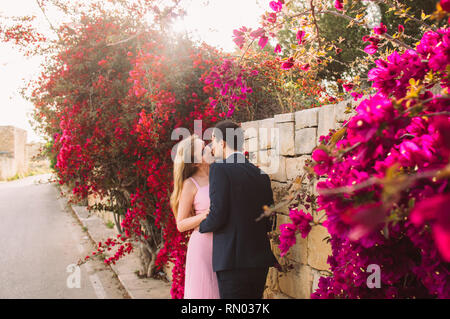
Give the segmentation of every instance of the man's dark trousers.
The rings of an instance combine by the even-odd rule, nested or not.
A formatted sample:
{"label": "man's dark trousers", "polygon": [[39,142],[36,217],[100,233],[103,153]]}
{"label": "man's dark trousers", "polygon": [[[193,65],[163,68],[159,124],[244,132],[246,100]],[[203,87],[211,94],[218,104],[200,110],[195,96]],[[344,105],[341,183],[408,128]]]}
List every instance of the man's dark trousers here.
{"label": "man's dark trousers", "polygon": [[260,267],[256,268],[251,268],[237,269],[218,271],[217,274],[220,296],[221,299],[262,299],[268,271],[268,267]]}

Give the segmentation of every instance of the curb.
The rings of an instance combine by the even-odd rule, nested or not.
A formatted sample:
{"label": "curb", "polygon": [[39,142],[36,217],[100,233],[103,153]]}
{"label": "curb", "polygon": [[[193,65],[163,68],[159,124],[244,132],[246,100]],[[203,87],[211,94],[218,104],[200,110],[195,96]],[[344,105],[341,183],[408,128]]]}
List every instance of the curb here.
{"label": "curb", "polygon": [[[109,265],[110,269],[115,273],[119,281],[131,299],[171,299],[170,292],[171,287],[170,283],[165,282],[161,280],[150,278],[138,278],[135,272],[140,267],[140,260],[136,252],[132,252],[114,264]],[[67,201],[67,197],[63,196],[66,205],[74,215],[82,226],[86,228],[86,233],[95,246],[99,241],[103,241],[108,237],[115,238],[117,234],[116,230],[108,228],[103,220],[95,215],[88,212],[85,206],[70,205]],[[65,190],[61,187],[58,187],[64,194]]]}

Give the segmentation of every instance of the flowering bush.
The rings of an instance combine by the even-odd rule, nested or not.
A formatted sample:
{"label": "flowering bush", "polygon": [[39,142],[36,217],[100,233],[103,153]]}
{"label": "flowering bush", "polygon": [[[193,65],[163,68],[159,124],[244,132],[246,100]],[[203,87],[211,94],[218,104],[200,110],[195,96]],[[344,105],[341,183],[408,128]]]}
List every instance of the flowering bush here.
{"label": "flowering bush", "polygon": [[[49,40],[31,27],[32,18],[24,17],[18,25],[0,28],[1,39],[34,49],[48,43],[44,51],[50,56],[44,71],[31,88],[28,96],[35,105],[34,117],[38,127],[50,138],[60,184],[71,184],[73,192],[83,198],[95,193],[112,199],[111,205],[96,206],[122,216],[122,234],[98,244],[98,249],[85,259],[114,250],[105,263],[113,263],[139,246],[146,262],[145,275],[154,276],[167,262],[173,262],[172,298],[183,298],[184,272],[188,234],[179,233],[169,205],[172,177],[171,149],[176,142],[171,135],[174,128],[185,127],[193,130],[193,119],[203,119],[203,130],[221,118],[230,117],[241,120],[271,115],[261,105],[279,103],[282,110],[333,102],[342,98],[330,95],[319,80],[320,71],[331,62],[326,52],[342,50],[334,43],[324,43],[317,24],[319,14],[329,14],[345,18],[354,24],[365,25],[361,18],[346,15],[347,1],[310,1],[310,6],[304,13],[292,12],[292,2],[270,1],[271,12],[265,13],[261,28],[251,30],[244,27],[234,32],[235,43],[245,51],[239,61],[206,45],[198,46],[183,38],[173,38],[164,32],[167,22],[179,13],[176,0],[167,8],[155,7],[152,0],[134,2],[112,1],[120,10],[112,10],[100,1],[87,5],[71,24],[64,24],[56,30],[58,40]],[[448,76],[450,56],[449,28],[434,29],[419,19],[428,30],[418,45],[413,47],[399,40],[405,31],[402,24],[393,36],[385,24],[377,25],[370,35],[364,36],[366,58],[377,66],[368,73],[374,94],[360,103],[356,114],[341,130],[321,138],[322,145],[314,151],[312,170],[307,175],[311,178],[323,177],[318,186],[320,197],[304,194],[294,197],[303,207],[289,207],[290,223],[281,224],[280,249],[283,256],[294,245],[296,235],[307,236],[313,224],[321,223],[307,212],[324,209],[327,219],[324,223],[330,234],[333,253],[328,259],[333,276],[321,278],[314,298],[336,298],[449,297],[450,224],[446,206],[449,202],[450,153]],[[271,54],[254,52],[250,44],[266,50],[284,22],[295,21],[295,41],[290,50],[277,42]],[[383,288],[373,291],[365,285],[368,264],[380,264]],[[360,80],[356,77],[337,81],[357,100],[364,92],[358,88]],[[448,1],[441,1],[432,17],[442,20],[448,16]],[[65,13],[70,15],[70,6],[56,1]],[[148,14],[153,16],[154,26],[144,23]],[[294,182],[296,190],[301,189],[303,177]],[[399,11],[406,19],[412,19],[406,11]],[[44,13],[45,1],[38,1]]]}
{"label": "flowering bush", "polygon": [[[316,209],[325,211],[327,219],[323,224],[331,235],[332,255],[327,259],[333,276],[320,278],[318,289],[312,294],[312,298],[446,298],[450,297],[449,264],[450,216],[443,207],[448,201],[450,189],[448,185],[450,173],[449,155],[450,99],[448,94],[450,57],[448,28],[437,29],[429,28],[415,48],[408,46],[389,35],[387,27],[382,23],[362,40],[370,43],[364,50],[371,56],[378,51],[382,40],[393,42],[399,49],[381,54],[379,59],[374,60],[376,67],[368,71],[368,80],[372,82],[372,96],[362,101],[356,109],[357,114],[340,129],[320,138],[321,144],[312,154],[312,170],[321,181],[316,185],[319,192]],[[297,232],[306,237],[312,224],[319,224],[308,214],[292,205],[305,205],[304,187],[300,184],[305,176],[301,176],[295,184],[295,192],[286,202],[290,209],[289,216],[292,222],[280,226],[279,248],[283,257],[294,244]],[[314,16],[300,24],[307,27],[297,31],[298,45],[304,45],[306,39],[319,41],[318,51],[312,46],[303,48],[280,64],[281,69],[290,69],[302,62],[305,53],[307,61],[321,53],[319,34],[313,35],[316,28]],[[382,289],[370,289],[366,283],[368,275],[366,270],[371,263],[381,266]],[[355,81],[341,81],[345,91],[351,92],[355,100],[363,96]],[[327,13],[333,14],[324,2],[311,1],[310,14]],[[283,13],[284,1],[270,4],[277,15]],[[439,5],[433,16],[437,19],[448,16]],[[334,1],[335,10],[344,11],[344,1]],[[270,27],[265,27],[258,35],[270,34]],[[269,212],[281,210],[280,204],[276,204]],[[355,22],[352,17],[336,14]],[[401,34],[404,30],[403,25],[398,30]],[[274,16],[268,25],[275,23]],[[297,13],[296,18],[304,14]]]}
{"label": "flowering bush", "polygon": [[[376,60],[377,66],[368,73],[378,93],[362,101],[356,110],[357,114],[346,124],[346,135],[332,148],[324,143],[313,154],[315,172],[319,175],[326,175],[326,180],[318,183],[319,194],[318,205],[328,213],[326,225],[331,236],[332,255],[328,260],[334,276],[320,279],[319,288],[312,296],[318,298],[410,298],[429,297],[450,298],[450,250],[450,215],[444,207],[449,198],[450,156],[450,105],[448,69],[450,65],[450,32],[448,28],[426,33],[415,50],[408,50],[401,54],[394,52],[385,60]],[[380,265],[382,288],[373,290],[368,288],[365,282],[367,275],[365,271],[370,263]]]}
{"label": "flowering bush", "polygon": [[[87,14],[83,15],[76,26],[62,25],[55,53],[39,79],[34,82],[29,95],[36,107],[34,115],[39,128],[54,140],[52,152],[57,156],[56,170],[60,184],[66,184],[72,187],[73,193],[82,198],[94,194],[109,198],[111,204],[98,204],[91,208],[109,210],[121,217],[121,234],[98,244],[97,250],[79,262],[84,262],[95,256],[110,252],[111,256],[104,258],[105,263],[114,263],[134,249],[139,247],[144,266],[140,274],[148,276],[157,276],[160,269],[169,262],[174,262],[172,293],[173,298],[183,298],[185,253],[189,234],[179,233],[168,201],[172,185],[172,166],[171,151],[177,140],[172,139],[173,128],[184,127],[192,130],[194,119],[202,119],[204,130],[221,117],[209,101],[211,90],[202,80],[215,66],[220,64],[221,53],[206,45],[196,46],[189,40],[182,38],[170,38],[156,28],[151,28],[144,24],[136,26],[130,23],[133,19],[123,19],[106,10],[95,8]],[[131,8],[129,14],[133,14],[135,8]]]}

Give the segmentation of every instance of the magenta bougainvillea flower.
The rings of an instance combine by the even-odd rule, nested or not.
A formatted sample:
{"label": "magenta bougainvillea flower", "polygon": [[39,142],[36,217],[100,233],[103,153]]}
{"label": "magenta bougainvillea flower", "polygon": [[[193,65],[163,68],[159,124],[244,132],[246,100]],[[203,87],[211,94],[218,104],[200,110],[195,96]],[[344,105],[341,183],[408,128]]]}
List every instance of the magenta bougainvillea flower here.
{"label": "magenta bougainvillea flower", "polygon": [[351,225],[352,228],[349,234],[349,239],[356,241],[369,234],[381,224],[383,223],[386,217],[386,212],[383,208],[381,202],[372,203],[366,204],[356,207],[351,208],[342,215],[343,221]]}
{"label": "magenta bougainvillea flower", "polygon": [[343,4],[343,0],[335,0],[335,1],[334,5],[336,9],[342,11],[344,9]]}
{"label": "magenta bougainvillea flower", "polygon": [[305,35],[305,31],[301,30],[299,30],[296,35],[296,39],[297,39],[299,45],[301,45],[303,41],[303,39]]}
{"label": "magenta bougainvillea flower", "polygon": [[377,27],[374,27],[373,30],[375,34],[380,35],[385,34],[387,31],[387,27],[383,23],[379,23],[381,24]]}
{"label": "magenta bougainvillea flower", "polygon": [[287,70],[291,69],[294,65],[294,60],[292,57],[290,58],[286,61],[281,64],[281,68],[285,70]]}
{"label": "magenta bougainvillea flower", "polygon": [[253,39],[259,38],[265,35],[265,30],[262,28],[258,28],[257,30],[250,32],[250,37]]}
{"label": "magenta bougainvillea flower", "polygon": [[279,228],[280,228],[280,238],[279,236],[280,242],[279,248],[280,250],[280,255],[283,257],[296,242],[296,231],[297,227],[293,224],[281,224]]}
{"label": "magenta bougainvillea flower", "polygon": [[364,49],[364,50],[367,54],[372,55],[376,53],[378,49],[378,46],[374,44],[371,44],[367,46]]}
{"label": "magenta bougainvillea flower", "polygon": [[[318,210],[325,210],[328,219],[324,224],[331,236],[332,254],[327,261],[334,276],[320,278],[317,290],[312,294],[312,298],[450,298],[450,212],[450,186],[448,176],[420,178],[398,190],[396,181],[387,182],[393,177],[387,172],[396,171],[408,178],[426,172],[441,170],[447,166],[450,156],[450,104],[445,92],[450,88],[447,74],[450,63],[449,29],[426,32],[415,50],[406,50],[401,53],[395,51],[384,60],[376,60],[376,67],[368,72],[368,77],[376,93],[362,101],[356,108],[356,114],[347,122],[345,135],[331,151],[319,146],[312,154],[314,171],[323,178],[317,185],[319,196],[317,200]],[[413,78],[415,83],[424,81],[426,74],[433,73],[443,91],[434,93],[426,86],[416,99],[424,104],[417,113],[409,112],[411,105],[406,103]],[[381,289],[368,289],[366,283],[367,275],[366,270],[369,264],[381,265]],[[329,193],[323,191],[344,187],[352,188],[360,185],[351,192]],[[363,39],[377,46],[377,37],[367,37]],[[331,134],[319,138],[323,145],[331,139]],[[383,182],[362,184],[374,177]],[[375,34],[382,34],[387,31],[382,24]]]}
{"label": "magenta bougainvillea flower", "polygon": [[349,93],[351,94],[351,95],[354,99],[354,101],[356,101],[364,96],[363,95],[362,93],[354,92]]}
{"label": "magenta bougainvillea flower", "polygon": [[448,262],[450,262],[450,213],[449,209],[450,205],[450,194],[441,194],[425,199],[416,205],[411,214],[411,220],[416,226],[420,226],[429,221],[431,224],[433,235],[438,248],[444,259]]}
{"label": "magenta bougainvillea flower", "polygon": [[274,53],[281,53],[281,48],[280,44],[277,44],[274,49]]}
{"label": "magenta bougainvillea flower", "polygon": [[367,36],[367,35],[363,37],[363,41],[365,42],[369,42],[374,45],[377,45],[380,41],[380,39],[378,37],[374,36]]}
{"label": "magenta bougainvillea flower", "polygon": [[449,12],[450,12],[450,0],[441,0],[440,3],[441,8],[446,11]]}
{"label": "magenta bougainvillea flower", "polygon": [[315,170],[316,174],[321,175],[327,172],[330,167],[332,163],[332,158],[322,149],[318,149],[314,151],[312,155],[312,159],[317,163],[314,167],[314,172]]}
{"label": "magenta bougainvillea flower", "polygon": [[284,256],[288,251],[296,242],[296,234],[299,233],[301,234],[302,238],[306,238],[312,228],[311,224],[313,221],[312,215],[306,213],[302,210],[295,209],[291,209],[289,215],[289,216],[293,223],[289,223],[280,225],[280,230],[281,234],[279,238],[280,242],[279,247],[281,256]]}
{"label": "magenta bougainvillea flower", "polygon": [[313,221],[312,215],[304,212],[303,210],[291,209],[289,215],[290,219],[292,220],[294,225],[296,226],[302,237],[303,238],[304,238],[308,235],[312,228],[311,224]]}
{"label": "magenta bougainvillea flower", "polygon": [[269,4],[270,8],[276,12],[280,12],[282,9],[283,5],[281,1],[271,1]]}
{"label": "magenta bougainvillea flower", "polygon": [[305,71],[306,71],[310,70],[311,66],[310,68],[310,64],[302,64],[300,68]]}
{"label": "magenta bougainvillea flower", "polygon": [[346,92],[347,92],[351,91],[354,87],[355,86],[351,83],[345,83],[347,84],[343,84],[343,87]]}
{"label": "magenta bougainvillea flower", "polygon": [[261,48],[262,49],[267,45],[268,41],[268,37],[266,36],[262,36],[259,40],[258,44]]}

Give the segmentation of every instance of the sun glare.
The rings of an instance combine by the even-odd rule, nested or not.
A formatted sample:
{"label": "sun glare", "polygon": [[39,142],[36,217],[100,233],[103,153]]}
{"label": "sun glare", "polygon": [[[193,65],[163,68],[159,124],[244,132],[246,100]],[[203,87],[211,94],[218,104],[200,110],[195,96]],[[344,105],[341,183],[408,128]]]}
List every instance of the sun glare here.
{"label": "sun glare", "polygon": [[226,51],[232,51],[236,48],[232,40],[232,34],[233,30],[242,26],[253,27],[257,27],[259,21],[262,14],[269,9],[268,0],[257,1],[253,0],[187,0],[184,4],[186,15],[185,17],[176,21],[173,26],[174,32],[186,33],[196,40],[205,42],[211,45],[222,48]]}

